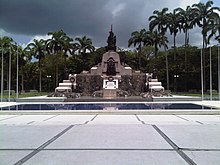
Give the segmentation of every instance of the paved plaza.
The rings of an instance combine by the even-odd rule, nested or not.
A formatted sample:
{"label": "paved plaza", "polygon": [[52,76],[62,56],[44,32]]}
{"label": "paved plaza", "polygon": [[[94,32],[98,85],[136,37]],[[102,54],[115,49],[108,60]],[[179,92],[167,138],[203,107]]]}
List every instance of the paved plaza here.
{"label": "paved plaza", "polygon": [[0,115],[0,165],[94,165],[164,165],[185,165],[189,164],[194,165],[220,165],[220,115],[74,115],[60,115],[56,114],[44,115],[19,115]]}

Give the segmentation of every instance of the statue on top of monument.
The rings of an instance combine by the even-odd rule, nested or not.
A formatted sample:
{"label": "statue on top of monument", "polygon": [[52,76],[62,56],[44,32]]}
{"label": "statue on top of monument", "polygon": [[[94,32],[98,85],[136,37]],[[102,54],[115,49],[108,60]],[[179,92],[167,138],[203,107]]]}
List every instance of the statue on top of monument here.
{"label": "statue on top of monument", "polygon": [[112,29],[112,24],[111,26],[111,30],[109,31],[109,35],[107,40],[108,46],[107,44],[106,49],[107,51],[111,50],[116,51],[116,37],[113,32]]}

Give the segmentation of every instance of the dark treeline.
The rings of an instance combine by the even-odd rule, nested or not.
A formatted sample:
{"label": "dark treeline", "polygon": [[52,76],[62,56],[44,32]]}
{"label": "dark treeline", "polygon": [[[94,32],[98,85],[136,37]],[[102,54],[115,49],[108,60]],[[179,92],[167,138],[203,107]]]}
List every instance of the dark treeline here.
{"label": "dark treeline", "polygon": [[[117,50],[120,55],[122,62],[130,65],[133,69],[145,72],[151,72],[156,69],[159,79],[168,90],[177,91],[201,90],[201,63],[201,49],[203,50],[202,53],[204,72],[204,88],[209,89],[209,58],[210,46],[212,52],[212,63],[213,89],[217,89],[218,78],[217,73],[218,69],[217,65],[218,51],[218,47],[209,45],[211,40],[216,40],[220,43],[220,19],[216,11],[220,11],[219,7],[212,7],[213,2],[209,0],[206,4],[200,3],[189,6],[185,9],[178,8],[170,12],[166,7],[160,11],[155,10],[148,20],[150,24],[148,28],[137,31],[131,33],[131,37],[128,42],[129,47],[133,45],[136,49],[134,50],[123,50],[119,48]],[[104,47],[96,49],[93,45],[91,39],[84,36],[73,39],[60,29],[59,31],[53,32],[48,32],[51,38],[47,40],[34,40],[24,48],[18,45],[9,37],[0,37],[0,58],[3,65],[4,90],[9,89],[9,61],[11,55],[11,81],[11,89],[16,89],[16,68],[17,56],[19,59],[19,91],[27,91],[32,89],[36,89],[40,91],[53,91],[56,86],[70,73],[74,73],[78,74],[84,70],[88,70],[93,66],[101,62],[102,55],[105,51]],[[190,45],[190,30],[196,27],[200,27],[203,47],[199,48],[195,46]],[[182,46],[176,46],[176,38],[179,33],[184,33],[184,37]],[[167,34],[172,34],[173,41],[168,41]],[[169,48],[167,43],[174,44]]]}

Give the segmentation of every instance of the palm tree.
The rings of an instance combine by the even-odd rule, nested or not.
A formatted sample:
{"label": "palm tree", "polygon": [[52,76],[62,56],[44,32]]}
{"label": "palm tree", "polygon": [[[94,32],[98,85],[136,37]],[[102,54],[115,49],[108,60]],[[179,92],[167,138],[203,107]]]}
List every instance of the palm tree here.
{"label": "palm tree", "polygon": [[[4,70],[3,66],[4,64],[4,60],[5,60],[7,65],[6,70],[6,74],[9,70],[9,63],[10,57],[8,56],[11,56],[11,52],[13,47],[12,44],[13,46],[12,42],[13,44],[13,39],[9,37],[5,36],[1,38],[0,39],[1,48],[2,56],[2,79],[1,81],[2,85],[1,89],[2,87],[2,93],[4,89]],[[7,89],[9,89],[9,76],[7,73]]]}
{"label": "palm tree", "polygon": [[138,50],[139,66],[139,70],[141,66],[141,49],[144,44],[146,44],[146,31],[145,29],[141,29],[139,33],[139,31],[135,31],[131,33],[131,37],[128,42],[128,47],[131,47],[129,46],[134,45],[135,48],[136,46],[137,45],[138,45],[137,50]]}
{"label": "palm tree", "polygon": [[157,27],[158,32],[162,33],[164,36],[167,30],[167,23],[168,19],[167,14],[168,8],[163,8],[162,11],[155,10],[153,13],[155,15],[150,16],[148,20],[150,21],[149,26],[149,30],[152,31]]}
{"label": "palm tree", "polygon": [[[174,9],[173,12],[171,12],[167,14],[168,20],[168,28],[170,32],[171,35],[173,35],[173,40],[174,46],[173,44],[174,52],[174,61],[176,61],[176,39],[177,33],[181,30],[181,26],[180,24],[181,18],[179,14],[178,15]],[[174,69],[174,75],[176,74],[176,70],[177,68],[175,64]],[[176,79],[174,79],[174,89],[175,91],[176,83]]]}
{"label": "palm tree", "polygon": [[[155,10],[153,13],[155,15],[150,16],[148,20],[150,21],[149,26],[150,31],[153,31],[156,27],[158,31],[158,32],[162,34],[165,38],[165,34],[167,30],[167,26],[168,18],[167,14],[168,8],[163,8],[162,11]],[[169,72],[168,59],[166,49],[167,51],[167,46],[164,45],[164,49],[166,54],[166,74],[167,86],[167,90],[169,90]]]}
{"label": "palm tree", "polygon": [[[73,42],[72,44],[73,39],[68,36],[67,35],[63,30],[58,30],[60,31],[53,32],[49,32],[48,35],[52,35],[52,38],[47,40],[46,43],[46,48],[49,54],[53,54],[57,56],[57,60],[60,54],[61,57],[64,57],[64,66],[65,78],[66,76],[66,71],[67,73],[66,64],[66,59],[68,56],[68,51],[71,55],[72,54],[72,50],[75,49]],[[58,78],[59,80],[58,73],[58,65],[59,64],[55,65],[56,75],[56,80],[55,82],[57,86],[58,84]],[[57,62],[59,61],[58,59]]]}
{"label": "palm tree", "polygon": [[82,38],[79,37],[75,38],[75,41],[77,41],[77,43],[75,43],[76,49],[81,56],[82,54],[83,60],[86,65],[86,67],[88,63],[86,53],[87,51],[92,52],[94,52],[95,48],[92,44],[92,40],[91,39],[86,37],[87,36],[83,36]]}
{"label": "palm tree", "polygon": [[212,19],[214,20],[211,20],[209,25],[207,29],[209,31],[211,31],[210,35],[208,37],[208,44],[210,40],[214,35],[215,39],[216,40],[220,42],[220,16],[218,15],[216,15],[216,18]]}
{"label": "palm tree", "polygon": [[86,36],[81,37],[83,38],[78,37],[74,39],[79,42],[77,44],[76,42],[76,47],[80,55],[81,54],[85,54],[86,52],[87,51],[92,52],[96,49],[95,48],[92,44],[92,40],[91,39],[86,37]]}
{"label": "palm tree", "polygon": [[168,20],[168,28],[170,32],[171,35],[173,35],[174,51],[174,62],[176,59],[176,37],[177,33],[181,30],[181,26],[180,24],[181,18],[179,14],[174,10],[173,12],[167,14]]}
{"label": "palm tree", "polygon": [[69,71],[68,72],[67,65],[67,57],[70,55],[74,55],[75,52],[77,48],[76,47],[76,43],[73,43],[73,39],[67,36],[65,42],[64,41],[62,48],[63,46],[62,50],[63,48],[64,62],[64,70],[65,74],[64,72],[65,78],[66,78],[69,76],[67,75]]}
{"label": "palm tree", "polygon": [[19,63],[21,78],[21,91],[24,91],[24,74],[25,70],[24,68],[27,63],[31,61],[31,56],[30,52],[29,52],[25,49],[20,46],[17,46],[19,59]]}
{"label": "palm tree", "polygon": [[47,34],[52,36],[52,38],[47,40],[46,42],[46,46],[47,50],[50,54],[55,53],[53,54],[58,54],[58,52],[62,51],[63,46],[68,37],[67,38],[66,32],[65,34],[63,30],[58,30],[60,31],[52,32],[47,32],[49,33]]}
{"label": "palm tree", "polygon": [[213,1],[207,1],[206,4],[202,3],[200,3],[192,5],[192,11],[194,15],[194,20],[195,24],[197,24],[203,30],[201,31],[203,38],[203,49],[207,47],[208,42],[207,38],[207,34],[210,28],[209,28],[213,21],[217,18],[219,18],[219,14],[214,11],[216,10],[220,11],[219,7],[212,7],[213,3]]}
{"label": "palm tree", "polygon": [[187,90],[187,79],[188,81],[187,76],[188,76],[187,69],[187,49],[189,45],[189,30],[193,28],[193,20],[194,16],[193,15],[192,8],[189,6],[187,6],[185,10],[181,8],[179,8],[175,9],[175,10],[180,17],[180,27],[183,31],[185,35],[184,44],[185,51],[184,49],[185,63],[185,90]]}
{"label": "palm tree", "polygon": [[38,59],[39,75],[39,90],[41,93],[42,88],[41,90],[42,84],[41,86],[42,71],[41,66],[42,68],[41,63],[42,60],[45,56],[45,42],[46,44],[45,40],[42,39],[38,40],[34,39],[33,42],[28,44],[26,49],[24,50],[30,51],[31,54],[37,59]]}
{"label": "palm tree", "polygon": [[[212,7],[213,3],[213,1],[207,1],[206,4],[200,2],[200,3],[192,5],[192,11],[194,15],[194,20],[193,20],[195,24],[196,24],[202,29],[201,34],[202,32],[203,44],[202,52],[203,62],[203,66],[205,66],[205,55],[204,50],[207,46],[208,42],[209,42],[207,38],[207,34],[210,28],[210,23],[211,25],[213,21],[217,16],[218,18],[218,14],[214,11],[217,10],[219,11],[219,8],[217,7]],[[204,80],[204,89],[206,92],[206,85]],[[205,68],[204,70],[204,78],[205,76]]]}
{"label": "palm tree", "polygon": [[180,18],[180,27],[183,31],[185,34],[185,39],[184,39],[185,41],[184,46],[185,44],[185,49],[189,44],[189,30],[193,28],[193,22],[194,24],[193,20],[194,16],[192,10],[193,9],[189,6],[187,6],[186,9],[187,10],[185,10],[181,8],[179,8],[175,9],[175,10],[179,16]]}
{"label": "palm tree", "polygon": [[151,40],[151,45],[154,46],[154,54],[156,58],[158,53],[159,47],[164,46],[168,47],[167,46],[168,41],[166,36],[162,35],[162,33],[158,33],[158,32],[159,31],[155,30],[152,32],[148,31],[147,34]]}

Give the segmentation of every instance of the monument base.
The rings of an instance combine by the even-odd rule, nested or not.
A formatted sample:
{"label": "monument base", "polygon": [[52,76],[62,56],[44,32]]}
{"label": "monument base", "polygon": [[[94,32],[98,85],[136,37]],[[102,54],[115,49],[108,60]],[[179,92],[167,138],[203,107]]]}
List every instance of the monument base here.
{"label": "monument base", "polygon": [[104,89],[103,92],[103,98],[116,98],[117,94],[116,89]]}

